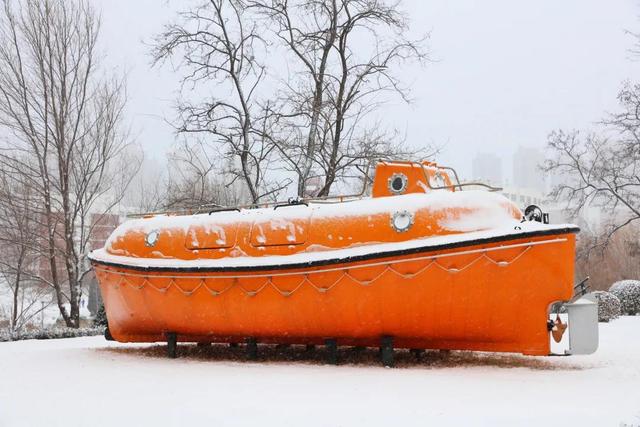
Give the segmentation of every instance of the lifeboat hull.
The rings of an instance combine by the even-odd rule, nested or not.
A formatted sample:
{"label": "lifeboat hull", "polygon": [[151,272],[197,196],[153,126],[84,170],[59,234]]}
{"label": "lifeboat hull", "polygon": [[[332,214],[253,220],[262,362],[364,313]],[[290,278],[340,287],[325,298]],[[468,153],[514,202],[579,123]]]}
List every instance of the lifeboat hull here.
{"label": "lifeboat hull", "polygon": [[339,345],[378,346],[382,336],[393,336],[395,348],[458,349],[523,353],[530,355],[549,355],[550,342],[547,324],[550,304],[569,300],[573,293],[575,238],[576,228],[548,227],[540,230],[446,243],[427,244],[406,249],[359,254],[284,265],[263,265],[220,268],[129,265],[93,256],[92,261],[99,280],[112,336],[120,342],[144,342],[165,341],[167,332],[176,333],[180,342],[240,342],[249,337],[265,343],[320,343],[329,338],[336,339]]}

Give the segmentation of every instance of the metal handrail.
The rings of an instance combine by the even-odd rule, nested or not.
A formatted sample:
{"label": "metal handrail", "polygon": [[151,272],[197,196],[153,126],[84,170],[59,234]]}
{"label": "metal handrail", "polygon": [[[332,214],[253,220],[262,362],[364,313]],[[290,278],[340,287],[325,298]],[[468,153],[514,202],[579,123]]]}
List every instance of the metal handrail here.
{"label": "metal handrail", "polygon": [[[282,206],[290,204],[289,200],[281,201],[268,202],[253,204],[248,204],[233,206],[234,207],[215,204],[208,204],[200,205],[194,209],[173,210],[144,212],[142,213],[128,214],[126,218],[139,218],[147,216],[162,215],[174,215],[178,216],[195,214],[203,212],[203,208],[214,206],[219,207],[210,212],[216,212],[234,210],[264,208]],[[322,203],[340,203],[359,199],[363,198],[368,188],[369,180],[365,179],[363,186],[360,192],[346,195],[333,195],[310,197],[300,198],[296,199],[299,204],[308,204],[309,202]]]}
{"label": "metal handrail", "polygon": [[[290,199],[286,201],[278,201],[230,206],[224,206],[213,203],[201,205],[194,209],[171,210],[128,214],[127,218],[138,218],[157,215],[175,215],[175,216],[196,214],[204,212],[205,208],[214,206],[218,209],[213,209],[209,213],[246,209],[267,208],[272,206],[277,207],[291,204]],[[402,163],[415,165],[420,167],[423,173],[425,182],[429,189],[434,190],[443,190],[441,189],[453,190],[457,189],[462,190],[466,187],[473,186],[478,186],[483,187],[492,192],[500,191],[503,189],[479,182],[475,182],[461,183],[457,172],[454,168],[446,166],[434,166],[435,168],[453,172],[456,183],[450,185],[440,186],[432,186],[426,171],[427,164],[425,160],[421,161],[401,160],[384,160],[380,159],[376,163]],[[298,204],[307,204],[311,202],[320,203],[339,203],[358,200],[364,197],[369,185],[369,178],[365,176],[363,186],[360,192],[346,195],[331,195],[316,197],[306,197],[295,199]]]}
{"label": "metal handrail", "polygon": [[464,187],[473,186],[478,186],[486,188],[492,192],[504,190],[500,187],[496,187],[480,182],[475,182],[461,183],[456,170],[451,167],[438,165],[433,167],[439,169],[451,171],[455,178],[456,183],[449,185],[436,187],[432,186],[425,169],[429,165],[425,165],[425,160],[418,162],[414,161],[396,160],[391,161],[382,161],[380,162],[403,163],[417,165],[421,167],[426,185],[432,190],[451,189],[459,188],[461,191]]}
{"label": "metal handrail", "polygon": [[[433,187],[425,173],[425,180],[429,188],[433,190],[446,189],[452,189],[459,188],[461,191],[464,187],[471,186],[480,186],[486,188],[491,192],[500,191],[504,188],[499,187],[495,187],[481,182],[475,182],[461,183],[456,170],[450,167],[444,166],[437,166],[438,169],[448,170],[453,172],[456,182],[457,183],[446,186]],[[424,171],[424,165],[423,168]]]}
{"label": "metal handrail", "polygon": [[236,211],[240,212],[240,209],[237,207],[222,207],[220,208],[214,209],[208,212],[210,213],[207,214],[211,215],[214,213]]}

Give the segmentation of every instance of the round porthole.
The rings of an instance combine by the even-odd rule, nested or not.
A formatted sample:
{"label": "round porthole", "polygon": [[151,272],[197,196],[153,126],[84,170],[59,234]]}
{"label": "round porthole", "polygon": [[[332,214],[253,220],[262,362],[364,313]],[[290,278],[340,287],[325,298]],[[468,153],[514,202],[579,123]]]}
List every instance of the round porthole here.
{"label": "round porthole", "polygon": [[404,211],[399,211],[394,213],[391,218],[391,226],[398,232],[405,232],[409,230],[412,225],[414,221],[414,215],[406,210],[402,210]]}
{"label": "round porthole", "polygon": [[395,173],[389,178],[388,183],[388,187],[391,193],[396,194],[401,194],[406,191],[408,179],[407,179],[406,175],[399,173]]}
{"label": "round porthole", "polygon": [[158,230],[153,230],[147,234],[145,238],[145,242],[146,246],[151,247],[155,246],[159,238],[160,234]]}

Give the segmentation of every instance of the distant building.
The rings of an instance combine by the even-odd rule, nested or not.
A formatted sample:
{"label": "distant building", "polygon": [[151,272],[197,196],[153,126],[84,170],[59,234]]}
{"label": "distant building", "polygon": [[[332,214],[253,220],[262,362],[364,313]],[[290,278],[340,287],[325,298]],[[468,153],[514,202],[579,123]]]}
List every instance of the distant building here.
{"label": "distant building", "polygon": [[[121,222],[122,218],[116,214],[91,213],[89,216],[89,225],[86,226],[84,232],[89,234],[88,250],[94,250],[102,247],[111,233]],[[88,297],[88,309],[94,315],[101,301],[100,295],[95,275],[92,271],[85,275],[83,279],[84,295]],[[41,286],[46,286],[44,283],[52,280],[52,272],[50,258],[44,254],[36,258],[34,264],[35,275],[43,279]],[[65,243],[62,237],[63,232],[62,225],[62,213],[55,213],[54,217],[57,221],[55,246],[57,251],[61,252],[65,252]],[[55,263],[59,281],[64,282],[67,278],[66,270],[64,259],[60,256],[55,256]],[[46,234],[44,223],[44,219],[41,220],[42,233]],[[79,226],[76,230],[76,235],[79,235],[81,231]],[[90,268],[87,261],[86,267]]]}
{"label": "distant building", "polygon": [[536,205],[540,207],[545,211],[545,197],[543,192],[541,191],[529,188],[524,188],[509,186],[511,187],[504,187],[501,192],[501,193],[521,208],[523,209],[530,205]]}
{"label": "distant building", "polygon": [[[89,245],[91,250],[102,248],[110,235],[121,222],[122,218],[116,214],[91,214],[91,227]],[[97,279],[92,271],[85,277],[84,282],[88,296],[88,302],[87,307],[91,314],[95,315],[99,307],[102,303],[102,300]]]}
{"label": "distant building", "polygon": [[313,176],[306,179],[306,184],[304,190],[304,197],[316,197],[318,193],[319,193],[323,186],[323,181],[321,176]]}
{"label": "distant building", "polygon": [[520,146],[514,155],[513,160],[513,183],[514,187],[535,190],[541,192],[546,191],[546,182],[545,175],[540,168],[544,161],[544,155],[542,151],[536,148],[526,147]]}
{"label": "distant building", "polygon": [[472,160],[472,172],[473,180],[493,184],[501,187],[503,181],[502,176],[502,161],[500,157],[492,153],[477,153]]}
{"label": "distant building", "polygon": [[122,219],[119,215],[107,213],[103,214],[92,213],[90,216],[91,227],[89,245],[91,250],[99,249],[103,247],[107,239],[115,229],[120,224]]}
{"label": "distant building", "polygon": [[[92,213],[89,217],[90,225],[86,226],[84,232],[89,234],[88,250],[93,250],[102,247],[113,230],[120,224],[121,220],[120,216],[115,214],[104,214]],[[36,265],[37,269],[36,274],[45,280],[52,281],[52,276],[50,258],[45,254],[38,257]],[[61,213],[54,213],[54,219],[56,219],[56,233],[55,246],[57,251],[62,253],[66,251],[65,246],[65,242],[62,237],[63,233],[62,222],[63,217]],[[57,267],[58,279],[63,281],[66,280],[66,269],[64,260],[61,256],[57,255],[55,261]],[[46,233],[43,218],[42,222],[42,234]],[[76,230],[77,237],[82,231],[79,226]]]}
{"label": "distant building", "polygon": [[589,230],[593,232],[597,232],[605,221],[607,215],[603,212],[601,208],[593,206],[585,207],[579,211],[577,217],[569,216],[563,202],[556,202],[548,198],[544,192],[535,189],[507,186],[500,192],[506,197],[516,204],[522,210],[531,205],[537,205],[545,212],[549,214],[550,222],[553,224],[576,223],[585,230]]}

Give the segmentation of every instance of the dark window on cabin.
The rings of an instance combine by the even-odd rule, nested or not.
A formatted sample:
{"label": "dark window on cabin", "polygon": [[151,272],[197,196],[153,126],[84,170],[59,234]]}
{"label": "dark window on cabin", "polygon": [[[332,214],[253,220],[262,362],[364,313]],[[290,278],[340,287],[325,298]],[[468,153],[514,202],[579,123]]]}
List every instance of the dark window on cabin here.
{"label": "dark window on cabin", "polygon": [[395,192],[399,192],[403,190],[404,188],[404,181],[401,176],[400,178],[399,176],[393,179],[391,184],[392,188]]}

